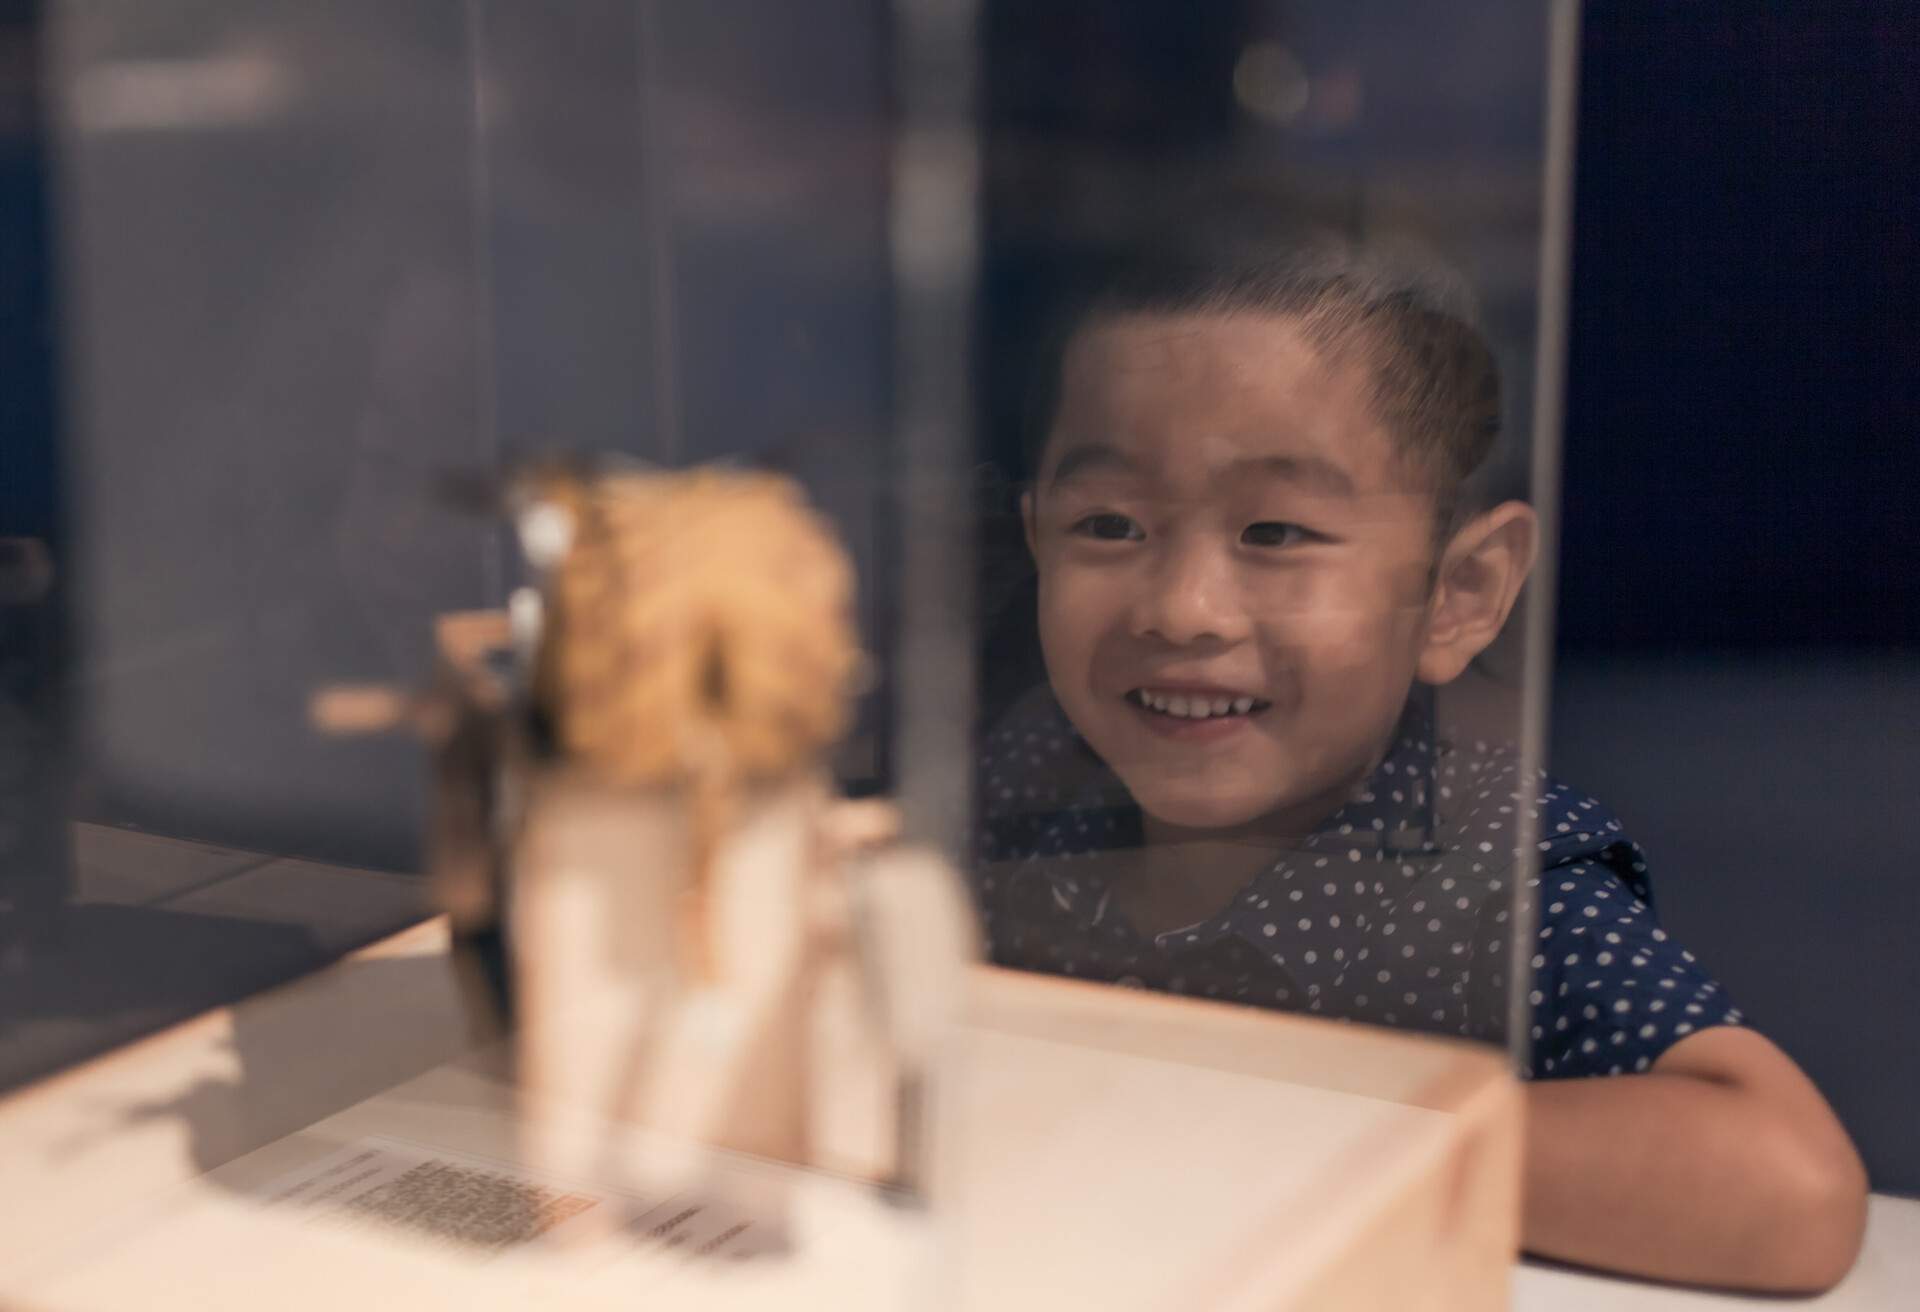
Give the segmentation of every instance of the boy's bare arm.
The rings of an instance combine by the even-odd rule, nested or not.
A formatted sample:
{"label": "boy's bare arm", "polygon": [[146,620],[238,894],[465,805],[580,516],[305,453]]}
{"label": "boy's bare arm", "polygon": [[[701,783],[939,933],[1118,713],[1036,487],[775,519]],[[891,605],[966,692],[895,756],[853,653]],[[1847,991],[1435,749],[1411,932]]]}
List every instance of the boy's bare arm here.
{"label": "boy's bare arm", "polygon": [[1867,1180],[1851,1141],[1815,1087],[1784,1053],[1753,1030],[1717,1027],[1689,1037],[1668,1050],[1645,1075],[1535,1082],[1529,1086],[1523,1237],[1525,1248],[1542,1256],[1665,1280],[1786,1292],[1812,1292],[1830,1287],[1848,1271],[1857,1253],[1865,1224]]}

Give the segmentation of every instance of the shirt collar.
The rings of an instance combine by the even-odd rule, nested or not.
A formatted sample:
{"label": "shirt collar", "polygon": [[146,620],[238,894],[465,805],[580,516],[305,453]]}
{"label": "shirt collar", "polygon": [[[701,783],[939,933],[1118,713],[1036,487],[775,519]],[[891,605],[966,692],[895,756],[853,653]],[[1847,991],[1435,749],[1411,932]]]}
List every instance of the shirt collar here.
{"label": "shirt collar", "polygon": [[[1257,939],[1258,925],[1267,923],[1271,892],[1266,886],[1291,863],[1335,877],[1332,852],[1351,867],[1356,853],[1367,867],[1439,853],[1433,761],[1444,746],[1436,741],[1432,689],[1417,685],[1407,702],[1384,757],[1348,801],[1293,847],[1273,852],[1226,908],[1206,921],[1157,935],[1157,943],[1197,942],[1235,933]],[[1052,907],[1080,922],[1117,914],[1108,904],[1109,871],[1104,862],[1079,858],[1140,847],[1142,823],[1138,807],[1127,800],[1117,778],[1103,768],[1081,781],[1062,811],[1022,819],[1016,827],[1031,831],[1001,845],[1029,856],[1005,876],[1015,885],[1036,879],[1045,882]],[[1092,751],[1050,697],[1044,711],[1046,732],[1067,743],[1084,760]],[[1340,878],[1356,878],[1355,870],[1337,872]]]}

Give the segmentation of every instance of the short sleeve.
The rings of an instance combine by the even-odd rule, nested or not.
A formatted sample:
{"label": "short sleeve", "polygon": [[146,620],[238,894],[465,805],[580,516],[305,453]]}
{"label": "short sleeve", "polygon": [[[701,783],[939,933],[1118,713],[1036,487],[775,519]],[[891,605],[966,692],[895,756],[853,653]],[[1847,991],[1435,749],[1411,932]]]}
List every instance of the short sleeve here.
{"label": "short sleeve", "polygon": [[1552,1078],[1645,1072],[1673,1044],[1702,1029],[1743,1022],[1722,986],[1657,924],[1644,876],[1646,867],[1636,846],[1617,839],[1600,850],[1543,871],[1538,885],[1539,929],[1533,959],[1529,1077]]}

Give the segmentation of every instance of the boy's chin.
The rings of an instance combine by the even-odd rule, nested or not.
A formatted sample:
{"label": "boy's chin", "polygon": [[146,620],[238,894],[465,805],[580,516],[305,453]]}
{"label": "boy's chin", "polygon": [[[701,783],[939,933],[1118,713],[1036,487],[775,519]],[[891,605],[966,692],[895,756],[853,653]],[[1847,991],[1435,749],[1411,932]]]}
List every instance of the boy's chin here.
{"label": "boy's chin", "polygon": [[1272,796],[1222,797],[1217,794],[1192,795],[1179,792],[1146,788],[1133,790],[1135,799],[1148,816],[1165,825],[1181,829],[1212,830],[1234,829],[1252,824],[1274,811],[1278,803]]}

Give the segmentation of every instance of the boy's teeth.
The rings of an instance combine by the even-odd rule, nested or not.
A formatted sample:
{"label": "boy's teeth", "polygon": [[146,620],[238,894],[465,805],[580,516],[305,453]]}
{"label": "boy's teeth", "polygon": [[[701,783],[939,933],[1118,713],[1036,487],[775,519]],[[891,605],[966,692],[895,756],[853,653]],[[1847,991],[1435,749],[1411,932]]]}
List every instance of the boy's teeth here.
{"label": "boy's teeth", "polygon": [[1203,696],[1179,694],[1163,695],[1140,689],[1134,694],[1141,705],[1157,712],[1182,718],[1199,719],[1230,714],[1246,714],[1252,711],[1258,699],[1245,696],[1234,698],[1229,697],[1209,698]]}

